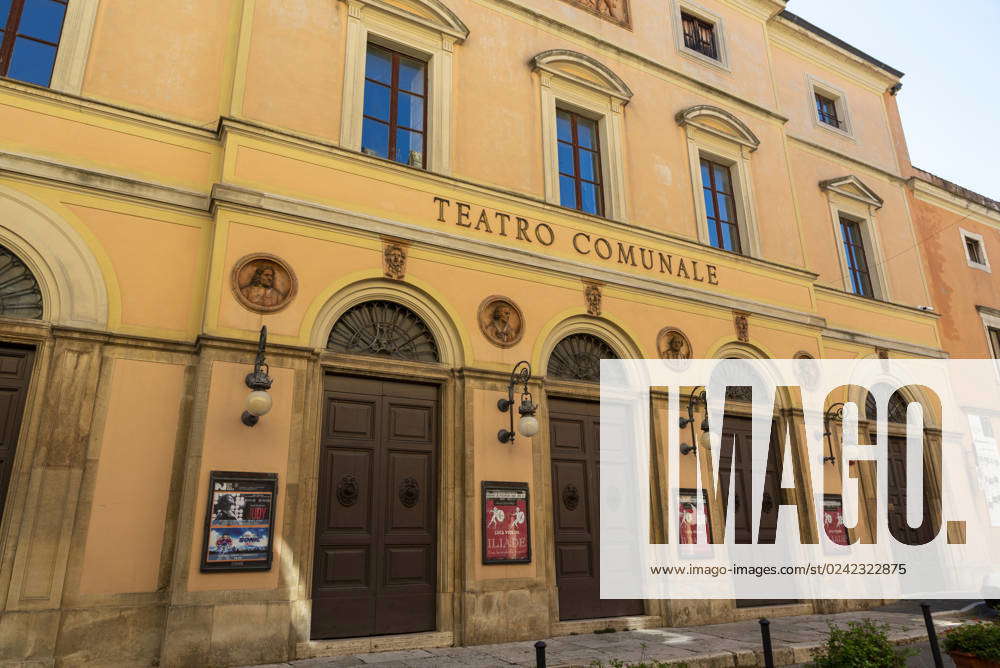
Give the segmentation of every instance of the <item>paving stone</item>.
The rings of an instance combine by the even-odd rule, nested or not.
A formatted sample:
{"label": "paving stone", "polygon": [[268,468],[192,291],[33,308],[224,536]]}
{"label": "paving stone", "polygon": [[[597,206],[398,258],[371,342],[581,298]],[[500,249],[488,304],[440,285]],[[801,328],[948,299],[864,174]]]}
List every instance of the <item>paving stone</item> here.
{"label": "paving stone", "polygon": [[416,650],[402,650],[361,654],[353,655],[364,664],[383,664],[387,666],[393,662],[401,662],[405,663],[408,660],[414,660],[423,659],[432,656],[427,650],[418,649]]}

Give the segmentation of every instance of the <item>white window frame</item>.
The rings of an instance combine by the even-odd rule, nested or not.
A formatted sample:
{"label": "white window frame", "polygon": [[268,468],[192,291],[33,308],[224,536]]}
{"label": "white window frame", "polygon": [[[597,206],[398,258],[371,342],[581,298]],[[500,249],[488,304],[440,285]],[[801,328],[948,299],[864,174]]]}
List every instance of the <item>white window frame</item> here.
{"label": "white window frame", "polygon": [[[986,341],[986,348],[989,352],[991,358],[1000,360],[1000,353],[994,349],[990,334],[990,328],[996,329],[1000,329],[1000,309],[996,309],[984,306],[976,306],[982,322],[983,331]],[[1000,366],[998,366],[998,372],[1000,372]]]}
{"label": "white window frame", "polygon": [[574,75],[558,66],[559,60],[590,68],[601,77],[608,76],[605,72],[595,69],[588,59],[575,62],[575,58],[587,58],[580,55],[564,52],[552,60],[536,57],[535,64],[540,82],[542,145],[545,197],[546,202],[561,207],[559,176],[557,123],[557,109],[563,109],[594,120],[598,127],[604,209],[602,217],[621,222],[627,221],[626,191],[624,173],[624,108],[632,94],[619,79],[616,87],[609,81],[608,85],[601,85]]}
{"label": "white window frame", "polygon": [[[673,4],[674,32],[676,49],[683,55],[731,73],[726,43],[724,24],[720,16],[703,7],[688,0],[674,0]],[[708,23],[712,24],[719,59],[715,59],[687,47],[684,42],[682,14],[683,12]]]}
{"label": "white window frame", "polygon": [[[853,124],[851,118],[847,95],[843,90],[833,85],[807,74],[807,88],[809,96],[809,107],[814,126],[821,128],[847,138],[854,139]],[[841,129],[820,120],[816,100],[817,93],[834,101],[838,119],[844,124]]]}
{"label": "white window frame", "polygon": [[99,3],[99,0],[69,0],[65,13],[51,78],[48,89],[80,96],[92,41]]}
{"label": "white window frame", "polygon": [[844,240],[841,225],[841,217],[859,223],[873,293],[872,298],[883,301],[892,301],[884,270],[884,256],[872,213],[871,208],[863,208],[847,201],[835,201],[840,197],[831,195],[830,207],[842,277],[844,291],[861,298],[868,298],[853,291],[849,265],[844,247]]}
{"label": "white window frame", "polygon": [[422,0],[436,20],[412,13],[381,0],[342,0],[348,5],[348,14],[340,140],[342,148],[361,152],[365,71],[368,43],[374,43],[427,62],[427,125],[425,132],[426,170],[446,175],[451,173],[451,121],[453,105],[453,51],[468,35],[468,29],[437,0]]}
{"label": "white window frame", "polygon": [[[697,237],[699,242],[707,246],[711,246],[701,169],[702,158],[728,166],[730,170],[742,256],[760,258],[761,253],[759,232],[751,171],[751,155],[759,146],[759,140],[744,124],[727,111],[712,107],[693,107],[678,114],[677,119],[685,128],[687,140],[690,173],[697,224]],[[724,132],[717,128],[719,123],[730,126],[731,132]],[[704,118],[714,120],[715,124],[703,122]]]}
{"label": "white window frame", "polygon": [[[959,228],[960,235],[962,242],[962,246],[968,266],[972,268],[984,271],[988,273],[992,273],[990,264],[983,235],[969,231],[963,228]],[[985,262],[981,263],[974,261],[968,251],[967,240],[972,240],[978,243],[980,252]]]}

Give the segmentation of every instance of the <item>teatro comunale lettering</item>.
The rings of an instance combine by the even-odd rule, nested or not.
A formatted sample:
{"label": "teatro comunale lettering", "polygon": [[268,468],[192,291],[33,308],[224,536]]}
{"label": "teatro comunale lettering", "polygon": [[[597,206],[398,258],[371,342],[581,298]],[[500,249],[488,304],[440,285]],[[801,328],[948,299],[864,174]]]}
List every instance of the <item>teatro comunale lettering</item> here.
{"label": "teatro comunale lettering", "polygon": [[[717,266],[649,248],[583,232],[572,232],[570,243],[575,252],[590,259],[616,263],[695,282],[711,285],[719,285]],[[516,242],[548,247],[556,243],[557,235],[552,226],[543,222],[535,222],[523,217],[459,201],[436,196],[432,198],[437,208],[437,222],[448,223],[483,234],[505,237]]]}

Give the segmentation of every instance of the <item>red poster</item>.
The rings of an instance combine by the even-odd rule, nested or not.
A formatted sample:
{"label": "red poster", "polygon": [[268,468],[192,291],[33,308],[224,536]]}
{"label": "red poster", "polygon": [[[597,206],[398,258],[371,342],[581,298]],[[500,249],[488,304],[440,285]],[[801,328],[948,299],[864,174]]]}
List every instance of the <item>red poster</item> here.
{"label": "red poster", "polygon": [[850,540],[843,519],[843,506],[842,497],[838,495],[825,495],[824,500],[823,521],[825,531],[830,540],[836,544],[845,546],[850,544]]}
{"label": "red poster", "polygon": [[483,564],[526,563],[530,562],[529,507],[528,498],[528,487],[525,483],[483,482]]}
{"label": "red poster", "polygon": [[682,489],[679,493],[679,541],[680,545],[679,554],[682,558],[712,557],[710,521],[708,511],[707,493],[701,489],[701,513],[698,512],[698,495],[694,489]]}

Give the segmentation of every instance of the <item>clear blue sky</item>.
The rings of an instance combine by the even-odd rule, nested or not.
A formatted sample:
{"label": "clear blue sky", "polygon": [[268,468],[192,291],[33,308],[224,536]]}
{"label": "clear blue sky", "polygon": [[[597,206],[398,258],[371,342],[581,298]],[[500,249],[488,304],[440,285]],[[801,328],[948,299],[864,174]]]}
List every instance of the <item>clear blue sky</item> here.
{"label": "clear blue sky", "polygon": [[912,164],[994,199],[1000,199],[1000,0],[789,0],[788,10],[906,74],[898,99]]}

